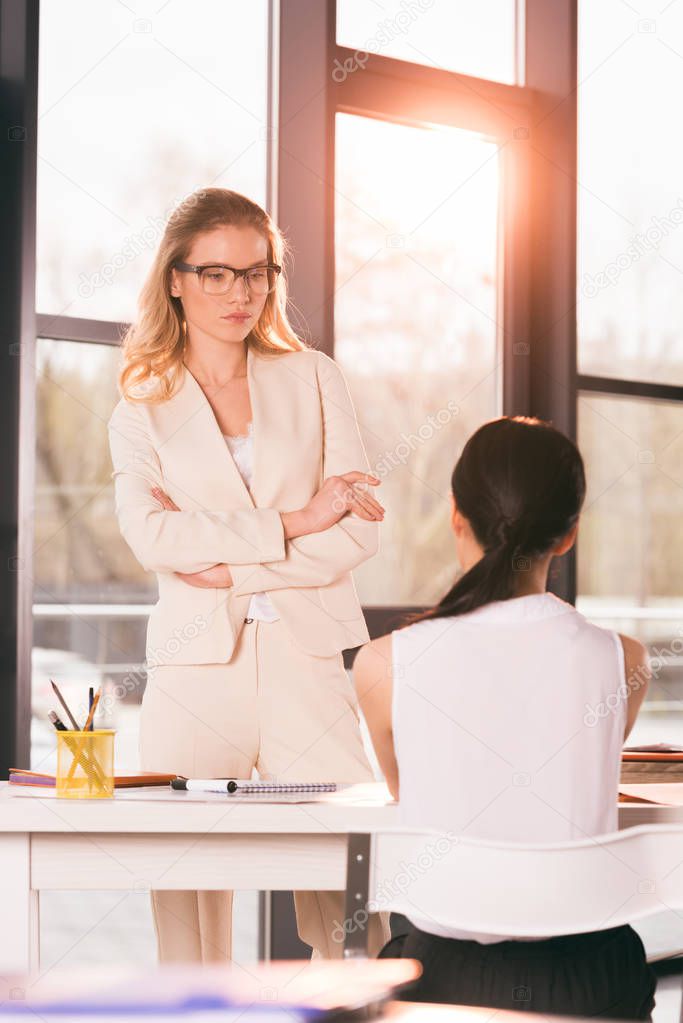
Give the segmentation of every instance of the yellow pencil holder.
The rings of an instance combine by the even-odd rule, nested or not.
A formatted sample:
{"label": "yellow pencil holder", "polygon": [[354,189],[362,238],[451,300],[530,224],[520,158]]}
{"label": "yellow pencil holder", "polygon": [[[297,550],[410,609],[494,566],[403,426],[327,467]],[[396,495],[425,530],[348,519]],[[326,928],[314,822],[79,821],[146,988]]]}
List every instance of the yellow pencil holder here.
{"label": "yellow pencil holder", "polygon": [[56,796],[66,798],[114,798],[114,743],[115,729],[95,729],[91,731],[69,730],[57,731],[57,755]]}

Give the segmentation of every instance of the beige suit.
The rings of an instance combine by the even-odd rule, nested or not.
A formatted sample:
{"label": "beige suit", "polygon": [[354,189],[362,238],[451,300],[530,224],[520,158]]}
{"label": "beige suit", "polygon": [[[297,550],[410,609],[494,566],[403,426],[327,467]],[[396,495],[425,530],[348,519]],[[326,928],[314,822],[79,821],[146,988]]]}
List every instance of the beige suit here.
{"label": "beige suit", "polygon": [[[252,593],[266,590],[297,645],[311,654],[324,656],[365,643],[369,637],[350,571],[379,550],[379,525],[350,513],[327,530],[286,541],[279,512],[297,510],[308,502],[326,477],[353,470],[370,471],[346,383],[336,363],[319,350],[309,350],[262,357],[249,348],[247,360],[254,432],[254,471],[250,495],[226,445],[209,402],[191,373],[184,371],[182,386],[170,400],[159,405],[136,405],[120,399],[108,423],[114,473],[116,509],[121,532],[141,564],[158,576],[159,600],[150,617],[147,639],[149,663],[194,664],[229,662]],[[200,571],[218,562],[228,562],[235,585],[227,591],[191,587],[172,573]],[[154,483],[166,491],[182,512],[164,512],[149,490]],[[185,629],[182,644],[171,642],[175,629]],[[196,631],[188,626],[198,618]]]}
{"label": "beige suit", "polygon": [[[261,776],[293,780],[361,781],[373,778],[360,738],[357,698],[343,666],[341,650],[365,643],[369,637],[350,571],[378,551],[380,525],[349,513],[325,531],[286,541],[279,512],[303,508],[328,476],[369,468],[346,382],[335,362],[317,349],[264,356],[248,348],[247,371],[254,428],[254,470],[250,493],[232,458],[208,400],[189,370],[183,369],[181,386],[169,401],[156,405],[119,401],[108,423],[114,473],[116,511],[121,532],[142,566],[158,575],[159,599],[149,618],[146,647],[148,679],[141,710],[140,737],[141,768],[201,777],[249,777],[255,768]],[[151,893],[161,960],[228,959],[231,953],[231,892]],[[342,955],[343,893],[296,892],[298,931],[320,956]],[[192,587],[173,573],[199,571],[219,562],[228,562],[234,585],[226,590]],[[281,620],[244,624],[251,593],[267,592]],[[376,952],[389,936],[386,914],[370,916],[370,947]],[[157,484],[182,511],[164,511],[149,490]]]}

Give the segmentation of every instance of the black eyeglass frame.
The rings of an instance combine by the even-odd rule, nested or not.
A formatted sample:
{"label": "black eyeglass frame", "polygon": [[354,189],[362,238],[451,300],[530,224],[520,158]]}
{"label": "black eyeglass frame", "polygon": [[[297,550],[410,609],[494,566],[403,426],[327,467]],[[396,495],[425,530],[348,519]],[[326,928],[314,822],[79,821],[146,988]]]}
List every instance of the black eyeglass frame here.
{"label": "black eyeglass frame", "polygon": [[[272,263],[258,265],[240,269],[224,264],[219,264],[215,263],[198,265],[190,264],[183,262],[178,262],[173,264],[173,268],[183,272],[192,272],[197,274],[198,280],[201,280],[201,271],[217,268],[215,269],[225,269],[231,271],[234,277],[233,281],[228,291],[233,287],[236,280],[240,277],[244,277],[245,281],[245,285],[248,289],[249,285],[245,275],[255,270],[267,270],[276,273],[276,285],[278,276],[283,268],[280,265]],[[274,290],[273,286],[266,294],[270,293]]]}

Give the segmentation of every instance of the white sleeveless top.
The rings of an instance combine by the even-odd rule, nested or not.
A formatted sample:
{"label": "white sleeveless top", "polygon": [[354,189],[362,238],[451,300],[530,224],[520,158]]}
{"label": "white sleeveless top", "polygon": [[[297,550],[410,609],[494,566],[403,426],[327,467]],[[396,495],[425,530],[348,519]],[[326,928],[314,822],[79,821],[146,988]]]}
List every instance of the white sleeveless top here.
{"label": "white sleeveless top", "polygon": [[[253,420],[248,425],[248,433],[244,435],[223,435],[230,450],[239,472],[247,487],[250,488],[253,474]],[[252,594],[246,617],[268,622],[279,620],[279,616],[267,594],[262,592]]]}
{"label": "white sleeveless top", "polygon": [[[527,843],[577,840],[618,829],[617,795],[627,704],[623,647],[617,633],[590,624],[574,607],[548,592],[493,602],[464,615],[423,621],[392,632],[393,691],[392,720],[400,789],[399,813],[402,824],[454,832],[475,838]],[[410,917],[421,931],[490,943],[506,939],[496,935],[445,929],[434,921]]]}

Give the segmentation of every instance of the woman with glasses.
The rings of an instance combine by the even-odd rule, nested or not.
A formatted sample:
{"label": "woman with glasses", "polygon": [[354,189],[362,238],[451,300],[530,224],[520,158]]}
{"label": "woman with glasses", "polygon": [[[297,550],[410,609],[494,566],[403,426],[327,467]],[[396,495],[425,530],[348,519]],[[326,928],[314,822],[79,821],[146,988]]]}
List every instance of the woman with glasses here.
{"label": "woman with glasses", "polygon": [[[119,401],[108,421],[117,515],[122,534],[144,569],[156,572],[160,596],[149,619],[146,644],[147,680],[140,717],[140,757],[142,770],[177,773],[189,778],[250,777],[303,782],[359,782],[374,778],[361,741],[357,696],[343,666],[342,652],[369,639],[350,571],[377,551],[384,510],[369,490],[380,482],[370,471],[346,383],[334,360],[300,341],[287,319],[283,237],[266,212],[246,197],[215,187],[190,196],[172,213],[140,297],[138,317],[124,338]],[[160,960],[223,960],[231,958],[232,891],[152,891],[152,902]],[[343,892],[294,892],[299,934],[316,956],[342,957],[338,925],[344,914]],[[377,951],[389,936],[386,918],[373,915],[370,942]]]}

